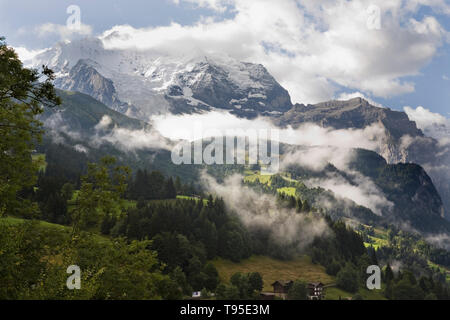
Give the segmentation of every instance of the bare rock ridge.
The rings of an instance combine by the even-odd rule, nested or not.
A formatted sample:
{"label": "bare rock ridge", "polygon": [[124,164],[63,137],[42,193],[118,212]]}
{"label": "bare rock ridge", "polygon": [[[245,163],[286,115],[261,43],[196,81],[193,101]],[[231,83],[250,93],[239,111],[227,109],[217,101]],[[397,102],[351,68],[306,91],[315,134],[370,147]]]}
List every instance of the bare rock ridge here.
{"label": "bare rock ridge", "polygon": [[135,107],[121,101],[118,97],[113,81],[103,76],[95,69],[96,63],[93,61],[80,59],[73,68],[71,68],[67,76],[57,78],[55,81],[55,86],[63,90],[72,91],[77,91],[89,95],[114,110],[128,115],[132,109],[136,115],[138,113]]}
{"label": "bare rock ridge", "polygon": [[90,95],[97,100],[109,106],[112,106],[116,104],[118,100],[117,94],[112,81],[102,76],[93,66],[89,64],[87,60],[80,59],[74,67],[70,71],[68,77],[59,78],[55,81],[55,85],[61,89],[71,91],[78,91]]}
{"label": "bare rock ridge", "polygon": [[420,136],[424,134],[419,130],[414,122],[409,120],[408,116],[404,112],[396,111],[386,108],[382,108],[373,106],[366,100],[362,98],[354,98],[347,101],[341,101],[335,100],[311,105],[297,104],[291,109],[280,117],[278,121],[279,125],[290,125],[294,127],[307,122],[312,122],[320,125],[324,127],[332,127],[336,129],[340,129],[357,128],[362,129],[369,125],[379,122],[383,124],[392,136],[393,138],[398,139],[407,134],[413,137]]}

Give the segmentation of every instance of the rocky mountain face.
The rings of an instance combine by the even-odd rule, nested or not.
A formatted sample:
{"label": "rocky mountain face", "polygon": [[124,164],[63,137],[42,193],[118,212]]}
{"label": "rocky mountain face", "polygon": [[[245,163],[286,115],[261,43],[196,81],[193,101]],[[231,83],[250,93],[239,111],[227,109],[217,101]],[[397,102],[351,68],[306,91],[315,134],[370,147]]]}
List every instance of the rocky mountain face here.
{"label": "rocky mountain face", "polygon": [[141,130],[149,127],[148,123],[128,117],[119,112],[113,110],[89,95],[77,92],[57,90],[57,94],[62,100],[62,105],[56,108],[50,109],[46,109],[44,113],[40,115],[40,119],[44,124],[47,129],[80,137],[85,140],[91,138],[96,134],[96,128],[105,116],[110,120],[108,126],[111,128],[115,127],[132,130]]}
{"label": "rocky mountain face", "polygon": [[336,129],[342,129],[355,128],[362,129],[374,123],[381,123],[387,130],[394,139],[399,140],[402,136],[407,135],[414,137],[423,135],[414,122],[410,121],[406,113],[373,106],[367,101],[361,98],[355,98],[347,101],[339,101],[335,100],[312,105],[296,104],[287,112],[277,119],[278,123],[283,126],[290,125],[295,127],[303,123],[312,122],[320,125],[324,127],[332,127]]}
{"label": "rocky mountain face", "polygon": [[95,62],[88,60],[80,59],[73,68],[72,68],[67,76],[60,77],[55,80],[55,86],[63,90],[75,91],[87,94],[106,105],[112,109],[125,114],[132,112],[136,113],[138,111],[133,106],[123,102],[119,99],[113,83],[111,80],[104,77],[95,69]]}
{"label": "rocky mountain face", "polygon": [[443,200],[445,210],[442,210],[441,215],[450,221],[450,151],[448,146],[442,145],[434,139],[427,137],[419,137],[413,138],[407,137],[402,140],[403,143],[400,148],[406,161],[404,162],[412,162],[421,164],[431,177]]}
{"label": "rocky mountain face", "polygon": [[406,163],[388,164],[385,159],[373,152],[361,149],[356,151],[356,156],[348,166],[370,178],[385,195],[387,199],[395,204],[391,214],[387,214],[383,215],[383,219],[388,222],[408,223],[411,228],[425,232],[435,232],[450,233],[450,222],[445,220],[443,214],[444,209],[442,200],[432,180],[425,170],[419,165],[412,163]]}
{"label": "rocky mountain face", "polygon": [[117,94],[112,81],[102,76],[93,66],[89,64],[87,60],[80,59],[77,63],[70,71],[67,77],[63,77],[56,79],[55,84],[58,87],[63,90],[76,91],[87,94],[99,101],[107,105],[112,106],[116,104],[118,100]]}

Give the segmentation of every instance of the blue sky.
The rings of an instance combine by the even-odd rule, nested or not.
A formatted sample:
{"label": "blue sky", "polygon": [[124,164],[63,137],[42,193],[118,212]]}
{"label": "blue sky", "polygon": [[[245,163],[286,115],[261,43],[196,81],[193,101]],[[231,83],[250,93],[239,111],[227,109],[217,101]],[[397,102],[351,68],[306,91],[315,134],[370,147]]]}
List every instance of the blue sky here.
{"label": "blue sky", "polygon": [[[432,61],[421,70],[421,75],[415,77],[411,77],[411,81],[416,82],[416,88],[414,93],[403,95],[389,99],[379,99],[381,103],[397,108],[407,105],[414,107],[419,105],[424,106],[449,118],[450,116],[450,43],[448,43],[439,50],[437,55],[432,60]],[[446,30],[450,30],[450,17],[437,15],[439,22],[444,26]],[[420,12],[421,16],[428,14],[432,14],[429,9],[425,9]]]}
{"label": "blue sky", "polygon": [[394,108],[399,109],[406,105],[411,107],[424,106],[435,112],[440,113],[448,118],[450,117],[450,48],[448,44],[442,48],[437,56],[427,65],[421,70],[421,75],[414,77],[410,77],[411,81],[414,81],[416,85],[413,93],[398,96],[387,99],[378,98],[379,102],[387,106],[391,106]]}
{"label": "blue sky", "polygon": [[[46,0],[42,1],[26,0],[0,0],[0,33],[6,37],[9,44],[15,47],[24,47],[30,50],[50,47],[61,38],[57,33],[37,36],[35,29],[44,24],[64,25],[68,16],[65,9],[72,4],[80,6],[82,23],[92,27],[92,36],[98,35],[114,26],[129,25],[137,30],[150,29],[149,36],[155,34],[155,28],[176,23],[194,33],[201,29],[189,28],[199,23],[218,30],[217,37],[226,39],[217,45],[217,50],[223,50],[224,46],[243,46],[235,38],[249,39],[253,42],[246,53],[243,48],[233,49],[238,58],[264,64],[290,92],[296,102],[314,102],[339,97],[341,93],[359,92],[384,105],[399,110],[406,106],[416,107],[421,106],[450,117],[450,45],[448,31],[450,27],[450,16],[442,7],[449,4],[447,0],[443,0],[441,7],[422,6],[418,9],[399,15],[402,22],[393,27],[384,27],[383,34],[374,36],[374,41],[404,41],[413,43],[410,48],[406,47],[404,52],[393,43],[385,45],[389,51],[383,57],[383,52],[373,53],[360,48],[358,42],[351,42],[346,35],[338,35],[343,30],[352,30],[352,24],[346,29],[340,27],[346,13],[351,14],[355,6],[347,8],[336,7],[335,17],[323,17],[319,9],[307,1],[299,1],[295,7],[290,7],[292,1],[286,0],[268,3],[264,6],[250,5],[242,0],[188,0],[184,1],[158,0],[147,1],[97,0]],[[427,17],[432,17],[448,35],[441,35],[439,40],[434,32],[423,37],[419,34],[411,34],[411,29],[406,30],[403,24],[409,24],[411,18],[423,23]],[[329,62],[333,50],[343,55],[343,61],[355,50],[355,55],[349,61],[349,75],[345,75],[345,66],[339,60],[333,64]],[[336,26],[332,34],[337,38],[318,47],[311,39],[316,36],[318,43],[322,42],[318,36],[329,39],[331,34],[325,34],[321,29],[331,29]],[[412,59],[415,47],[425,51],[431,46],[436,50],[432,53],[426,53],[419,59]],[[381,68],[377,84],[363,83]],[[278,52],[269,54],[258,49],[258,45],[278,48]],[[406,61],[394,77],[390,72],[390,68],[395,69],[402,61]],[[295,59],[286,54],[297,50],[295,41],[298,41],[298,53]],[[224,21],[233,21],[237,30],[228,32],[234,26],[224,25]],[[341,39],[349,45],[331,48]],[[366,34],[355,34],[355,38],[359,38],[365,42]],[[278,20],[272,20],[268,12],[279,15]],[[399,88],[391,89],[385,87],[391,83]],[[249,28],[245,31],[246,26],[245,17],[249,18]],[[290,70],[289,62],[299,70]],[[214,5],[227,7],[229,9],[217,9]],[[310,61],[318,64],[309,69]],[[309,30],[312,21],[315,25],[314,30]],[[374,60],[380,68],[370,65]],[[399,32],[399,38],[395,40],[395,32]],[[323,53],[324,49],[330,49],[330,53]],[[393,13],[389,7],[386,14]],[[306,24],[298,24],[303,19]],[[353,1],[346,1],[344,6]],[[208,17],[213,19],[205,22]],[[395,57],[398,61],[392,62]]]}
{"label": "blue sky", "polygon": [[166,0],[134,0],[130,1],[114,0],[43,0],[39,1],[31,0],[21,0],[17,1],[5,0],[0,0],[0,30],[8,36],[8,43],[15,46],[26,46],[32,49],[36,49],[53,45],[57,37],[41,39],[37,38],[31,33],[21,33],[20,29],[33,27],[49,22],[59,24],[64,24],[68,16],[65,9],[72,4],[79,5],[82,10],[82,22],[92,26],[95,33],[100,33],[116,25],[129,24],[137,28],[151,26],[166,25],[174,21],[183,24],[191,24],[198,20],[201,16],[213,14],[211,9],[199,8],[191,4],[179,4]]}

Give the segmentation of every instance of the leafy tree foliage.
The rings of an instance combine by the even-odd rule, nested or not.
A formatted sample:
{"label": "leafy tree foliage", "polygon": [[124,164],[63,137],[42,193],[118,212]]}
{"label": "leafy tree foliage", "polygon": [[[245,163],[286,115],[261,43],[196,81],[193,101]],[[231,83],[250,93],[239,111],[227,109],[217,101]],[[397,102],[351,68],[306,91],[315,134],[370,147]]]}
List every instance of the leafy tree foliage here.
{"label": "leafy tree foliage", "polygon": [[81,227],[100,225],[105,218],[108,219],[120,216],[124,210],[124,206],[122,197],[125,193],[130,172],[129,168],[121,166],[114,166],[116,161],[111,157],[104,157],[99,164],[93,163],[89,164],[87,175],[83,176],[80,190],[72,219],[73,221],[74,232],[78,232]]}
{"label": "leafy tree foliage", "polygon": [[358,273],[352,265],[348,263],[346,266],[339,271],[336,277],[336,283],[338,287],[344,290],[349,292],[354,293],[358,290],[359,286],[359,280],[358,282],[359,277]]}
{"label": "leafy tree foliage", "polygon": [[220,284],[217,289],[216,294],[217,299],[220,300],[239,300],[240,298],[240,293],[239,289],[235,286],[231,285]]}
{"label": "leafy tree foliage", "polygon": [[385,269],[384,274],[384,279],[387,283],[391,282],[394,278],[394,274],[391,267],[389,263],[388,263]]}
{"label": "leafy tree foliage", "polygon": [[250,287],[253,291],[257,291],[259,292],[263,290],[263,279],[260,273],[258,272],[252,272],[248,274],[249,279],[249,283]]}
{"label": "leafy tree foliage", "polygon": [[291,300],[306,300],[307,298],[308,292],[307,283],[303,281],[297,280],[295,280],[288,292],[288,299]]}
{"label": "leafy tree foliage", "polygon": [[[99,241],[98,236],[82,232],[79,237],[74,240],[71,236],[69,229],[42,226],[37,222],[26,222],[14,225],[0,220],[0,279],[0,299],[158,299],[181,298],[181,292],[176,282],[169,277],[161,274],[155,252],[148,249],[150,241],[134,241],[128,242],[123,239],[118,238],[111,241]],[[67,267],[74,264],[81,267],[81,290],[70,290],[66,287]]]}
{"label": "leafy tree foliage", "polygon": [[20,197],[19,192],[24,189],[33,187],[36,181],[37,164],[32,158],[32,153],[35,148],[35,144],[41,139],[42,131],[40,122],[34,117],[43,112],[43,106],[54,106],[60,104],[60,99],[56,96],[52,82],[54,78],[53,72],[44,66],[41,72],[37,70],[24,68],[15,51],[6,45],[4,38],[0,38],[0,215],[11,214],[21,214],[32,213],[36,208],[26,199]]}
{"label": "leafy tree foliage", "polygon": [[239,272],[234,274],[230,278],[230,284],[228,285],[222,284],[218,286],[216,293],[219,300],[232,299],[239,300],[258,299],[259,293],[262,289],[263,284],[263,280],[260,274],[256,272],[244,274]]}

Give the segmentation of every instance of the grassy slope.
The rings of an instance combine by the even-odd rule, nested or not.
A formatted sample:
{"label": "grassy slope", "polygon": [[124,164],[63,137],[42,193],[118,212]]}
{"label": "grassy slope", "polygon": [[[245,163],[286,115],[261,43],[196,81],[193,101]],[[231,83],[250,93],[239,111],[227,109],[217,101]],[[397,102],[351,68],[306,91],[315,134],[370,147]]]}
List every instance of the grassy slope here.
{"label": "grassy slope", "polygon": [[[326,285],[331,285],[335,284],[335,277],[327,275],[323,266],[312,263],[310,257],[306,256],[302,256],[290,261],[283,261],[277,260],[264,256],[253,256],[248,259],[244,260],[239,263],[235,263],[228,260],[220,259],[216,259],[212,261],[219,273],[220,280],[225,283],[228,283],[231,276],[237,272],[245,273],[252,272],[258,272],[262,275],[264,282],[264,286],[263,290],[269,292],[273,291],[271,284],[277,280],[295,280],[300,279],[309,282],[316,282],[320,281]],[[325,289],[325,299],[330,300],[336,300],[348,298],[354,295],[338,288],[332,286]],[[381,300],[385,299],[380,290],[369,290],[362,288],[357,292],[366,300]]]}
{"label": "grassy slope", "polygon": [[271,284],[277,280],[289,280],[302,279],[306,281],[320,281],[326,284],[330,284],[334,283],[334,278],[326,274],[323,266],[313,264],[308,256],[303,256],[290,261],[283,261],[277,260],[264,256],[253,256],[248,259],[244,260],[239,263],[235,263],[228,260],[220,259],[216,259],[212,261],[218,270],[221,281],[227,283],[232,274],[239,272],[245,273],[252,272],[258,272],[262,275],[264,282],[264,291],[273,291]]}
{"label": "grassy slope", "polygon": [[[39,225],[45,228],[54,228],[63,231],[68,230],[71,228],[70,227],[57,224],[50,223],[45,221],[39,221]],[[22,223],[28,220],[26,220],[19,218],[8,216],[7,217],[1,218],[0,217],[0,222],[2,222],[11,225],[16,225]]]}
{"label": "grassy slope", "polygon": [[[71,232],[72,228],[73,227],[57,224],[51,223],[44,221],[38,220],[34,220],[39,222],[39,227],[55,229],[62,232]],[[4,223],[12,225],[16,225],[31,220],[25,220],[25,219],[8,216],[1,218],[0,219],[0,223]],[[106,242],[111,240],[107,236],[101,235],[96,232],[92,232],[93,234],[93,238],[100,243]]]}
{"label": "grassy slope", "polygon": [[366,243],[365,241],[364,245],[367,247],[372,246],[377,250],[379,248],[388,244],[387,240],[386,240],[371,236],[368,236],[375,242],[373,243]]}
{"label": "grassy slope", "polygon": [[260,183],[267,184],[270,186],[271,180],[271,176],[269,175],[261,175],[257,173],[253,173],[246,176],[245,175],[244,181],[247,182],[254,182],[258,179]]}
{"label": "grassy slope", "polygon": [[[262,175],[257,172],[247,170],[243,173],[245,173],[244,182],[250,182],[252,183],[256,181],[259,181],[259,183],[266,184],[269,186],[271,185],[272,177],[271,175]],[[283,193],[289,196],[295,196],[296,194],[296,188],[292,187],[282,187],[284,188],[279,188],[277,189],[278,193]],[[293,182],[298,182],[288,177],[283,177],[285,180]]]}
{"label": "grassy slope", "polygon": [[365,241],[364,245],[367,247],[372,246],[377,250],[379,248],[383,246],[387,246],[388,244],[387,235],[387,231],[383,229],[379,228],[375,228],[374,231],[375,236],[369,236],[372,241],[373,239],[373,243],[366,243]]}
{"label": "grassy slope", "polygon": [[281,193],[285,194],[289,196],[295,196],[296,194],[296,188],[292,187],[282,187],[284,188],[279,188],[278,187],[277,192],[281,194]]}

